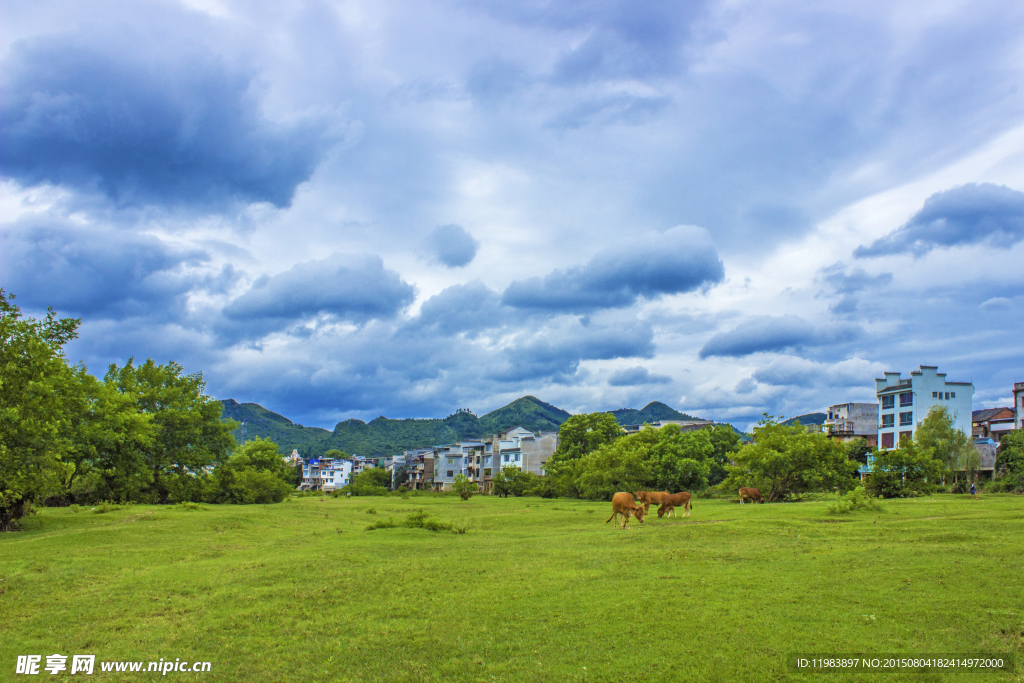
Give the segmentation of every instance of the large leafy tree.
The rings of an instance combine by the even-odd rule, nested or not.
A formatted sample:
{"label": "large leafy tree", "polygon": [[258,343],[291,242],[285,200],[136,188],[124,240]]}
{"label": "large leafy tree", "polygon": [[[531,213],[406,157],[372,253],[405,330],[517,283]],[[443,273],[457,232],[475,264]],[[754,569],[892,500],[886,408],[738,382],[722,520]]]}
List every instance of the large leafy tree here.
{"label": "large leafy tree", "polygon": [[911,441],[897,449],[881,451],[873,459],[871,472],[866,479],[866,488],[871,494],[887,498],[902,498],[919,496],[933,491],[944,470],[942,462],[934,458],[930,450],[923,449],[916,443]]}
{"label": "large leafy tree", "polygon": [[205,497],[213,503],[262,504],[282,502],[293,489],[291,484],[292,472],[279,453],[278,445],[270,440],[257,438],[240,445],[226,461],[220,462],[212,474],[208,492]]}
{"label": "large leafy tree", "polygon": [[1009,431],[1002,437],[996,463],[997,469],[1005,474],[1017,476],[1024,475],[1024,430]]}
{"label": "large leafy tree", "polygon": [[943,464],[945,468],[953,473],[954,481],[973,478],[980,464],[980,459],[967,434],[955,428],[955,414],[946,406],[939,405],[931,407],[928,414],[915,431],[914,438],[918,447],[921,451],[929,454]]}
{"label": "large leafy tree", "polygon": [[651,448],[651,457],[653,470],[656,477],[655,487],[659,490],[673,492],[701,490],[707,487],[716,449],[712,438],[713,432],[707,429],[684,432],[676,425],[669,424],[656,432],[657,440]]}
{"label": "large leafy tree", "polygon": [[28,511],[33,502],[57,490],[67,474],[67,467],[62,460],[70,448],[67,402],[68,386],[74,382],[74,373],[67,363],[63,351],[64,344],[77,337],[78,319],[60,318],[50,309],[43,321],[22,317],[20,308],[13,304],[14,296],[0,289],[0,530],[11,530]]}
{"label": "large leafy tree", "polygon": [[570,416],[559,430],[559,444],[549,462],[558,462],[578,459],[613,441],[625,432],[611,413],[591,413]]}
{"label": "large leafy tree", "polygon": [[93,502],[100,500],[135,501],[152,486],[153,476],[146,462],[146,452],[153,447],[156,430],[152,414],[138,411],[133,396],[119,392],[111,383],[101,382],[80,367],[73,369],[74,377],[67,393],[71,446],[65,458],[68,464],[63,497],[76,502]]}
{"label": "large leafy tree", "polygon": [[177,479],[193,476],[226,459],[236,443],[230,432],[238,425],[233,421],[221,422],[222,403],[204,394],[205,384],[201,373],[187,375],[175,361],[160,366],[151,359],[136,367],[131,359],[123,366],[111,365],[104,380],[120,393],[131,398],[138,412],[151,415],[155,432],[152,445],[145,449],[144,458],[151,480],[147,497],[155,502],[167,502]]}
{"label": "large leafy tree", "polygon": [[625,433],[611,413],[591,413],[571,416],[560,426],[558,447],[544,466],[553,489],[561,495],[577,497],[582,494],[576,485],[581,467],[581,460],[601,447],[612,443]]}
{"label": "large leafy tree", "polygon": [[730,464],[732,455],[740,449],[741,439],[740,434],[728,424],[714,425],[709,434],[714,450],[711,459],[708,481],[709,485],[717,485],[727,477],[726,465]]}
{"label": "large leafy tree", "polygon": [[616,492],[630,492],[650,487],[653,480],[650,452],[653,440],[644,432],[655,432],[655,429],[646,429],[637,434],[628,436],[600,448],[578,461],[575,484],[579,497],[597,500],[610,500]]}
{"label": "large leafy tree", "polygon": [[727,490],[748,486],[758,487],[769,501],[779,501],[797,497],[814,491],[848,490],[853,487],[857,464],[849,460],[844,444],[819,433],[810,434],[798,423],[791,426],[784,426],[766,412],[754,431],[754,442],[743,447],[732,456],[734,464],[726,467],[729,474],[721,486]]}

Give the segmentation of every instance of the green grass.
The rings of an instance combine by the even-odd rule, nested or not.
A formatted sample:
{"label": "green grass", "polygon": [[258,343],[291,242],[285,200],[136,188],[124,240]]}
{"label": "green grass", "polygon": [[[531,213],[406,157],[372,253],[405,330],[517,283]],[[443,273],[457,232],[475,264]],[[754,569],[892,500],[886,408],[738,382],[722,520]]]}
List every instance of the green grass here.
{"label": "green grass", "polygon": [[[17,654],[95,654],[98,660],[190,659],[212,661],[210,674],[168,673],[167,680],[240,681],[559,681],[964,680],[957,674],[795,674],[787,670],[788,653],[1011,653],[1024,660],[1024,497],[991,495],[976,501],[949,495],[883,503],[883,511],[830,517],[825,501],[761,506],[697,499],[690,519],[651,520],[624,533],[605,523],[611,504],[564,500],[434,497],[333,499],[303,498],[272,506],[131,506],[98,514],[88,509],[48,509],[29,519],[22,532],[0,535],[0,666],[12,678]],[[400,524],[419,509],[465,533],[405,527],[366,529],[389,516]],[[969,681],[1020,681],[1022,661],[1014,671],[973,675]],[[155,673],[99,673],[96,680],[152,681]]]}

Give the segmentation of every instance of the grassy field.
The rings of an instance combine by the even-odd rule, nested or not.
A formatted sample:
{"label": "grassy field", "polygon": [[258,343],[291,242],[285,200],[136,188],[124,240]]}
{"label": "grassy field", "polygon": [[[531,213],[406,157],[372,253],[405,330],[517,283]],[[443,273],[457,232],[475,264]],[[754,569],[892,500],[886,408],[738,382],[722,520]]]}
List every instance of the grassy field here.
{"label": "grassy field", "polygon": [[[726,501],[697,500],[690,519],[651,520],[624,533],[605,523],[611,504],[562,500],[434,497],[333,499],[302,498],[271,506],[131,507],[99,514],[89,510],[47,509],[27,521],[22,532],[0,535],[0,613],[3,680],[35,680],[12,674],[19,654],[95,654],[98,660],[210,660],[210,673],[168,673],[165,679],[216,681],[557,681],[964,680],[964,674],[809,674],[789,671],[788,653],[1013,653],[1018,659],[1014,671],[970,675],[970,680],[1021,681],[1024,650],[1024,497],[991,495],[978,500],[946,496],[885,502],[881,512],[829,517],[825,501],[743,507]],[[463,534],[408,528],[366,530],[367,525],[392,516],[398,522],[420,509],[469,529]],[[85,680],[150,681],[157,673],[99,673]]]}

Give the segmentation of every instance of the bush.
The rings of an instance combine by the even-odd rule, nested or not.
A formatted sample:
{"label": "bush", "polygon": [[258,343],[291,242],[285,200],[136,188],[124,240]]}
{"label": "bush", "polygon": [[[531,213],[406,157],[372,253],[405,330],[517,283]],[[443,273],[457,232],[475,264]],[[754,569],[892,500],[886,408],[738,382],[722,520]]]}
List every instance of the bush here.
{"label": "bush", "polygon": [[900,449],[878,452],[872,464],[872,472],[866,477],[865,487],[871,495],[886,498],[905,498],[931,494],[935,491],[937,482],[943,474],[944,467],[941,462],[931,457],[930,450],[921,450],[911,441]]}
{"label": "bush", "polygon": [[[357,475],[352,481],[352,486],[357,488],[370,487],[387,489],[391,484],[391,475],[387,470],[380,468],[373,467],[365,469]],[[361,494],[364,495],[380,495],[378,494]]]}
{"label": "bush", "polygon": [[403,525],[410,528],[422,528],[437,532],[444,530],[453,531],[453,524],[450,522],[443,522],[435,518],[431,517],[427,511],[420,509],[419,511],[409,514]]}
{"label": "bush", "polygon": [[493,479],[493,492],[500,497],[511,495],[518,497],[523,496],[528,489],[536,485],[539,478],[535,474],[525,471],[513,466],[504,466]]}
{"label": "bush", "polygon": [[464,475],[458,474],[454,479],[452,490],[459,495],[462,500],[469,500],[473,494],[478,492],[479,488],[477,484]]}
{"label": "bush", "polygon": [[529,496],[540,497],[546,499],[552,499],[558,497],[558,490],[553,480],[547,476],[539,477],[535,477],[533,482],[525,491],[525,495]]}
{"label": "bush", "polygon": [[292,491],[292,487],[277,475],[269,472],[249,470],[234,471],[226,469],[214,474],[211,489],[206,497],[207,502],[237,504],[268,504],[282,502]]}
{"label": "bush", "polygon": [[350,484],[342,488],[335,492],[335,497],[340,495],[349,494],[355,496],[388,496],[388,490],[382,486]]}
{"label": "bush", "polygon": [[990,493],[1015,493],[1019,494],[1024,493],[1024,474],[1008,474],[986,484],[985,488],[985,492]]}
{"label": "bush", "polygon": [[854,490],[849,492],[838,501],[828,506],[827,510],[829,514],[847,514],[851,512],[863,510],[880,510],[881,506],[875,498],[869,495],[863,486],[858,486]]}
{"label": "bush", "polygon": [[391,517],[379,520],[367,526],[365,530],[370,531],[378,529],[383,529],[396,528],[400,525]]}
{"label": "bush", "polygon": [[268,439],[257,438],[246,442],[235,450],[231,457],[217,466],[213,473],[204,484],[202,499],[206,502],[240,504],[259,504],[280,503],[294,491],[291,483],[292,469],[285,464],[278,451],[278,446]]}
{"label": "bush", "polygon": [[91,509],[94,514],[102,514],[121,510],[124,506],[116,504],[110,501],[106,501],[99,504]]}

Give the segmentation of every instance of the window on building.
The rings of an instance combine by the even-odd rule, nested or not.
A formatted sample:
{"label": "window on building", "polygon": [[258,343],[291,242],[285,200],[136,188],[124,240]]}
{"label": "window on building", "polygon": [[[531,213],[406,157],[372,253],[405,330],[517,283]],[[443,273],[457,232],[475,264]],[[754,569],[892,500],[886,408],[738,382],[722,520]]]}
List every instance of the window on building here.
{"label": "window on building", "polygon": [[913,412],[902,412],[899,414],[900,418],[900,426],[907,426],[913,424]]}
{"label": "window on building", "polygon": [[484,476],[491,476],[492,472],[492,469],[490,468],[484,468]]}
{"label": "window on building", "polygon": [[909,406],[913,404],[913,392],[905,392],[900,394],[900,407]]}
{"label": "window on building", "polygon": [[901,447],[909,444],[912,438],[912,431],[903,431],[899,433],[899,443]]}
{"label": "window on building", "polygon": [[894,409],[894,403],[895,399],[894,395],[887,395],[882,397],[882,410],[890,409]]}
{"label": "window on building", "polygon": [[448,478],[452,478],[454,475],[454,474],[453,470],[448,470],[447,472],[447,476]]}
{"label": "window on building", "polygon": [[932,397],[934,398],[938,398],[938,392],[933,391],[932,393]]}
{"label": "window on building", "polygon": [[520,454],[516,453],[518,454],[515,454],[515,461],[518,462],[520,461]]}
{"label": "window on building", "polygon": [[950,398],[955,399],[955,392],[950,392]]}
{"label": "window on building", "polygon": [[503,462],[509,462],[509,455],[507,454],[503,454]]}
{"label": "window on building", "polygon": [[890,432],[882,434],[882,447],[889,449],[893,448],[894,438],[894,434]]}
{"label": "window on building", "polygon": [[454,459],[453,457],[449,457],[447,460],[447,464],[451,465],[454,464]]}
{"label": "window on building", "polygon": [[892,414],[882,415],[882,428],[890,428],[894,426],[894,420],[895,416]]}

